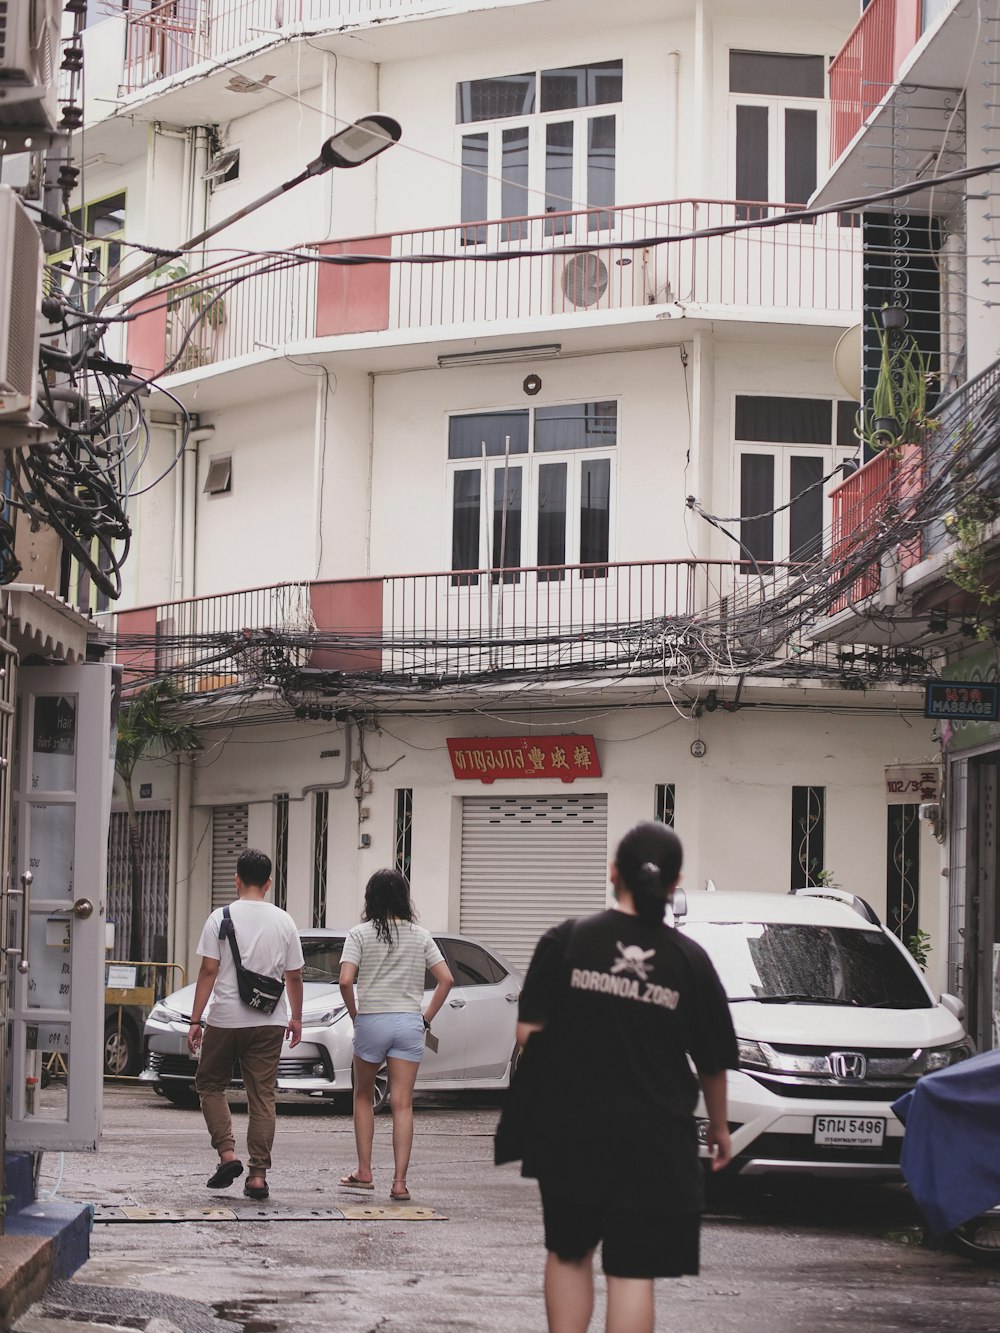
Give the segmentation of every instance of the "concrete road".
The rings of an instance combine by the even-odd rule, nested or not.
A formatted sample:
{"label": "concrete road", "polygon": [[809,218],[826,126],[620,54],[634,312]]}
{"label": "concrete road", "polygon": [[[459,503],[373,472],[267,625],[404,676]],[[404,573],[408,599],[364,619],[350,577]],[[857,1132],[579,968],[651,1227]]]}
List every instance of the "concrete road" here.
{"label": "concrete road", "polygon": [[[535,1185],[520,1179],[515,1168],[491,1166],[496,1104],[466,1096],[423,1100],[417,1107],[415,1153],[409,1182],[415,1203],[447,1216],[447,1221],[341,1221],[320,1215],[347,1202],[387,1204],[391,1167],[389,1116],[377,1118],[375,1199],[345,1195],[336,1180],[354,1164],[351,1119],[312,1099],[284,1103],[280,1112],[268,1205],[245,1201],[239,1186],[217,1193],[204,1189],[214,1161],[199,1112],[174,1109],[144,1087],[110,1087],[106,1094],[103,1145],[97,1156],[68,1155],[60,1179],[58,1154],[44,1159],[41,1187],[57,1185],[63,1197],[106,1205],[185,1209],[228,1203],[244,1220],[96,1224],[90,1260],[73,1281],[56,1287],[16,1325],[17,1333],[74,1333],[123,1327],[151,1333],[364,1333],[533,1332],[545,1329],[541,1298],[542,1234]],[[999,1275],[921,1245],[918,1219],[900,1188],[810,1185],[800,1189],[742,1190],[714,1203],[703,1231],[702,1277],[658,1284],[658,1328],[697,1333],[782,1333],[926,1331],[985,1333],[1000,1328]],[[281,1220],[282,1212],[320,1210],[311,1220]],[[604,1327],[600,1281],[594,1328]],[[625,1143],[622,1167],[641,1174],[642,1164],[629,1162]],[[237,1134],[244,1132],[243,1107],[237,1102]]]}

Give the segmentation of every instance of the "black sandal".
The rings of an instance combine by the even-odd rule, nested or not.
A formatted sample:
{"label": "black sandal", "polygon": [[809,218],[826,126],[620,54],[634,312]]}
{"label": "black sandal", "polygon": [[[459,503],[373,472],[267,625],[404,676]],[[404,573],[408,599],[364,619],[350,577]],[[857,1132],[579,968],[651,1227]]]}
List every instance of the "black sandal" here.
{"label": "black sandal", "polygon": [[261,1200],[269,1198],[269,1187],[265,1180],[261,1185],[251,1184],[249,1180],[244,1184],[244,1195],[249,1198]]}

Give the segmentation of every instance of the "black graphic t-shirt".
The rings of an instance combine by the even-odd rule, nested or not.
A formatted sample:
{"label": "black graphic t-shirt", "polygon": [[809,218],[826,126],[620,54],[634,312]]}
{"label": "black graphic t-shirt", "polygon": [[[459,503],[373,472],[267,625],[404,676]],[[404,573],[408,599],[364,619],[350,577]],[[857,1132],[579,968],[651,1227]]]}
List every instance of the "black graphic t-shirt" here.
{"label": "black graphic t-shirt", "polygon": [[641,1211],[689,1212],[701,1207],[702,1188],[693,1115],[699,1089],[693,1067],[709,1076],[738,1065],[736,1041],[725,994],[711,961],[698,944],[668,926],[651,926],[624,912],[609,910],[548,931],[538,943],[519,1000],[519,1019],[545,1025],[545,1063],[538,1122],[537,1151],[523,1168],[571,1198],[617,1203]]}

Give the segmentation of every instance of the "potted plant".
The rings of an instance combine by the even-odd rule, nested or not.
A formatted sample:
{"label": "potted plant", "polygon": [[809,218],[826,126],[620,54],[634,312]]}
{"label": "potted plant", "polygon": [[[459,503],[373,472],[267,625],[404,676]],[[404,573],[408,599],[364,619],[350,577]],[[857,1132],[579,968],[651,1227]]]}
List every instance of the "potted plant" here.
{"label": "potted plant", "polygon": [[[190,329],[191,336],[184,346],[176,363],[171,368],[174,374],[209,364],[214,360],[216,331],[226,322],[225,300],[214,287],[202,285],[196,279],[190,283],[172,287],[167,299],[167,321],[168,347],[171,355],[176,355],[179,345]],[[188,276],[186,267],[180,265],[166,270],[166,275],[174,284]]]}
{"label": "potted plant", "polygon": [[921,349],[912,334],[907,336],[894,346],[890,338],[890,331],[882,327],[876,318],[875,325],[881,352],[879,374],[872,394],[865,435],[870,446],[876,450],[898,445],[918,442],[924,429],[930,424],[927,414],[927,392],[935,373],[931,371],[929,358]]}

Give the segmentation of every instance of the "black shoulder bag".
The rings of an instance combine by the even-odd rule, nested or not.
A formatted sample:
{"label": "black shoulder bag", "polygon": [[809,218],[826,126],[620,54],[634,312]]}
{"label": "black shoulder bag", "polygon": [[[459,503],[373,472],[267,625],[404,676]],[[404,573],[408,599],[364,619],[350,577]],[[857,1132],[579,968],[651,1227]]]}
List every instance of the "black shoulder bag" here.
{"label": "black shoulder bag", "polygon": [[274,1012],[284,992],[284,980],[251,971],[243,966],[229,907],[225,905],[219,933],[220,940],[228,937],[235,965],[240,998],[247,1007],[262,1014],[270,1014]]}
{"label": "black shoulder bag", "polygon": [[[512,1071],[509,1086],[504,1094],[499,1121],[494,1135],[494,1161],[496,1165],[518,1160],[523,1162],[522,1174],[534,1175],[533,1152],[542,1081],[547,1064],[551,1037],[551,1016],[548,1024],[531,1034]],[[559,926],[560,967],[564,972],[569,938],[576,923],[575,919],[569,919]]]}

